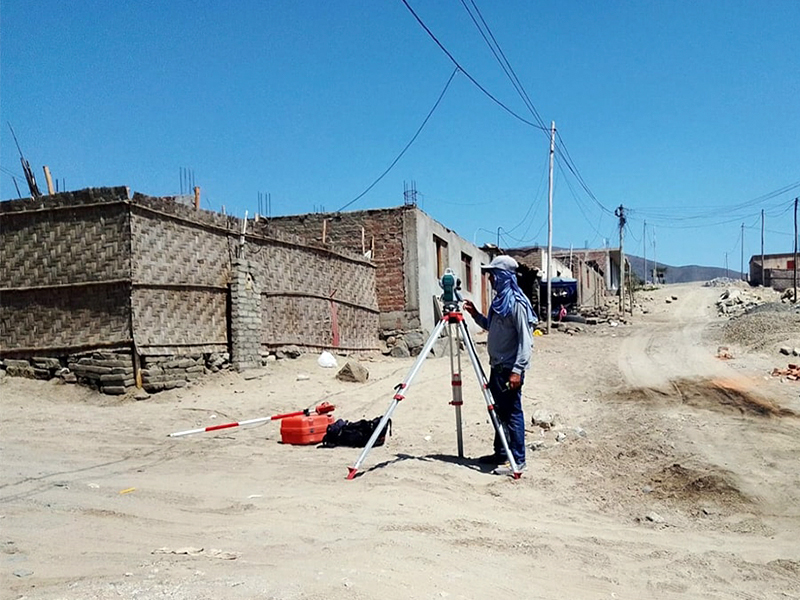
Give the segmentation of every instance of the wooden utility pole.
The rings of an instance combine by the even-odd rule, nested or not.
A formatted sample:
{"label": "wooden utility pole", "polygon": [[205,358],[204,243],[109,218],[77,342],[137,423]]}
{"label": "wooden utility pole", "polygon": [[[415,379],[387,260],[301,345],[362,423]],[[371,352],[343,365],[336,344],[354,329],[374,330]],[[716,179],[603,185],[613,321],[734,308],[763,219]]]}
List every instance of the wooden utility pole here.
{"label": "wooden utility pole", "polygon": [[551,132],[549,162],[548,199],[548,235],[547,278],[547,333],[550,334],[552,319],[552,273],[553,269],[552,252],[553,194],[553,177],[554,157],[555,135],[555,121],[551,121]]}
{"label": "wooden utility pole", "polygon": [[647,269],[646,246],[646,221],[644,221],[643,228],[643,249],[644,269],[643,267],[644,275],[644,284],[647,285]]}
{"label": "wooden utility pole", "polygon": [[744,228],[746,224],[742,223],[741,228],[741,278],[744,282],[745,279],[744,270]]}
{"label": "wooden utility pole", "polygon": [[619,237],[620,259],[620,287],[619,294],[620,298],[619,303],[619,309],[621,314],[624,314],[625,310],[625,265],[624,242],[624,229],[626,221],[623,204],[621,205],[615,210],[615,214],[619,219]]}
{"label": "wooden utility pole", "polygon": [[765,259],[764,252],[764,225],[765,227],[764,209],[762,209],[761,214],[761,279],[761,285],[763,286],[765,285],[764,276],[764,263]]}
{"label": "wooden utility pole", "polygon": [[658,268],[657,257],[656,232],[654,227],[653,241],[654,251],[654,270],[653,272],[654,276],[654,283],[658,286]]}

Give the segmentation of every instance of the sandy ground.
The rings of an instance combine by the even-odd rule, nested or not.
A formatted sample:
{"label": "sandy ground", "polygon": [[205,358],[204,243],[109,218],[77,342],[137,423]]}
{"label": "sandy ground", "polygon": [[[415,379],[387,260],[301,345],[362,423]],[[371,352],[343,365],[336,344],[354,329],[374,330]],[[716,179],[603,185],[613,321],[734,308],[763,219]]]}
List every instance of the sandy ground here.
{"label": "sandy ground", "polygon": [[474,375],[465,368],[464,460],[457,457],[448,359],[427,359],[393,418],[393,436],[368,456],[357,479],[344,479],[359,450],[280,444],[279,423],[169,439],[170,432],[300,409],[326,400],[335,404],[337,418],[380,417],[414,361],[371,357],[367,384],[342,383],[311,356],[269,364],[263,377],[249,380],[232,373],[218,374],[193,387],[161,393],[145,401],[107,397],[71,385],[6,378],[0,386],[0,594],[2,598],[272,599],[697,598],[715,599],[800,598],[800,417],[800,385],[765,375],[781,361],[768,355],[742,355],[726,361],[715,358],[721,321],[711,307],[721,290],[694,285],[669,286],[649,294],[648,314],[635,316],[629,324],[588,326],[571,336],[558,331],[536,339],[535,360],[523,392],[527,418],[540,408],[557,414],[557,428],[548,432],[529,425],[529,468],[520,480],[492,475],[473,459],[489,450],[492,431]]}

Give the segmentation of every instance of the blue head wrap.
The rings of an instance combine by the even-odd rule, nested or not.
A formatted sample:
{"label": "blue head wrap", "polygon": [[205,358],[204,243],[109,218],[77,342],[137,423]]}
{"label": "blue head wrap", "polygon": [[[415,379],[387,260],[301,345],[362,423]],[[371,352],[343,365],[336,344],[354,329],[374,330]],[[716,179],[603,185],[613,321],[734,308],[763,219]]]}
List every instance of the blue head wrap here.
{"label": "blue head wrap", "polygon": [[522,291],[519,286],[514,272],[500,269],[492,269],[492,273],[494,277],[494,282],[493,286],[496,293],[491,305],[488,318],[491,323],[492,313],[507,317],[512,313],[514,306],[517,302],[521,303],[526,310],[528,323],[532,327],[539,321],[529,300]]}

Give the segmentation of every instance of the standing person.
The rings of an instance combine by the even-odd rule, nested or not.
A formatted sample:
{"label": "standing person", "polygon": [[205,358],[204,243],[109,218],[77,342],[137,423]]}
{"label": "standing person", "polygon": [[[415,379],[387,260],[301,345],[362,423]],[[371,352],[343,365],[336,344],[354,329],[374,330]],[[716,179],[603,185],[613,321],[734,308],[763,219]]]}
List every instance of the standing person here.
{"label": "standing person", "polygon": [[[529,365],[532,351],[532,330],[538,319],[528,299],[519,287],[516,278],[517,262],[511,256],[499,255],[481,269],[489,272],[489,280],[495,293],[488,315],[481,314],[470,300],[464,300],[464,310],[470,314],[478,325],[488,331],[487,346],[491,369],[489,380],[489,387],[495,403],[495,412],[506,435],[511,453],[519,469],[525,469],[525,425],[521,389],[524,382],[524,374]],[[480,458],[480,463],[499,465],[492,473],[498,474],[509,474],[513,472],[507,460],[499,433],[495,432],[494,453]]]}

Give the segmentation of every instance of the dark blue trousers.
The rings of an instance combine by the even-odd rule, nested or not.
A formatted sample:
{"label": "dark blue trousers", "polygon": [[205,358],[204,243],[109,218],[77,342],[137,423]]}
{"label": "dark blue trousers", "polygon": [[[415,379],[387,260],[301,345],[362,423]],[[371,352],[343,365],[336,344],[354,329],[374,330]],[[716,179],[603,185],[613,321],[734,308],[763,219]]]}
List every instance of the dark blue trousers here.
{"label": "dark blue trousers", "polygon": [[[522,406],[522,396],[521,392],[522,386],[515,390],[509,389],[507,385],[512,370],[492,368],[489,380],[489,388],[494,400],[496,414],[506,436],[512,456],[517,464],[525,464],[525,424]],[[494,453],[504,457],[505,453],[499,434],[495,431],[494,446]],[[524,384],[524,372],[521,376]]]}

